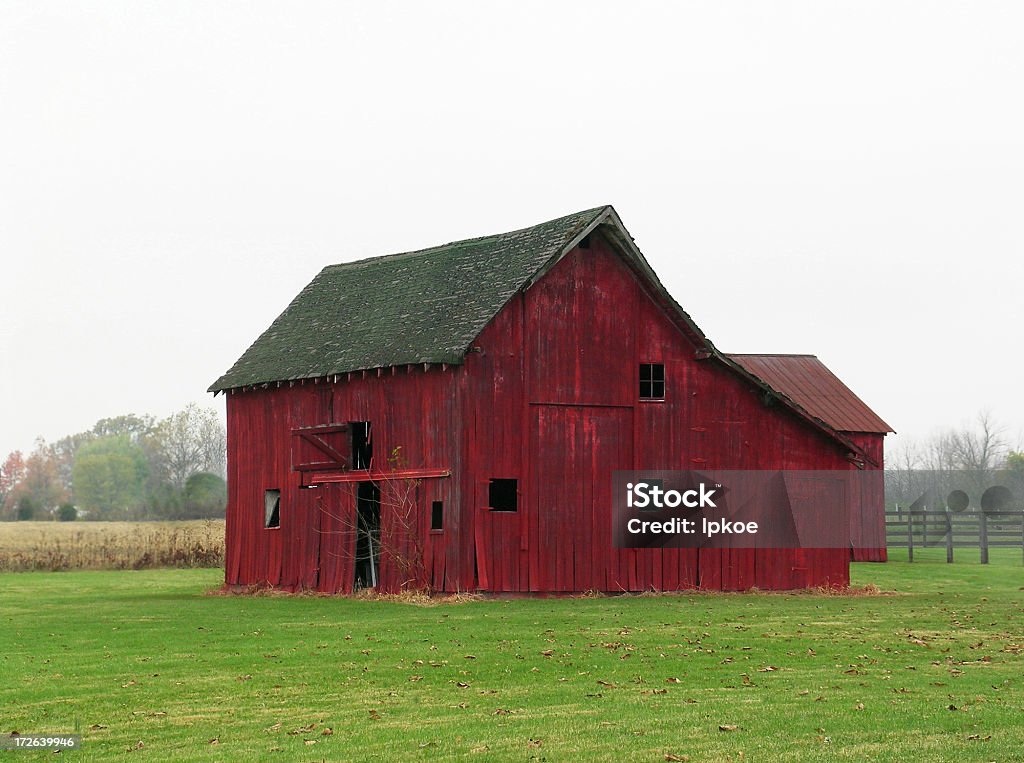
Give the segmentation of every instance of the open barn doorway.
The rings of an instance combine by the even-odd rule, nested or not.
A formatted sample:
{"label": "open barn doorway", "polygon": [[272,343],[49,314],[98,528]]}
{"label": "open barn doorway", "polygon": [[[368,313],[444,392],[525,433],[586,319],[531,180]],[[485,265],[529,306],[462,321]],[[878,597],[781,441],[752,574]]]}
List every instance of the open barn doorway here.
{"label": "open barn doorway", "polygon": [[356,541],[353,589],[376,587],[378,583],[380,555],[380,490],[373,482],[358,482],[356,506]]}

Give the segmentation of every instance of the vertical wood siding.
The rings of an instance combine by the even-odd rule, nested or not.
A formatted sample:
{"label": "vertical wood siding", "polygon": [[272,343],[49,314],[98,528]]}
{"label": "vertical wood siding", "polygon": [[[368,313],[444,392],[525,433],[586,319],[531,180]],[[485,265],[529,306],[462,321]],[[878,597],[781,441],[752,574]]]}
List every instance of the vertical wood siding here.
{"label": "vertical wood siding", "polygon": [[[229,475],[226,582],[232,586],[268,585],[290,590],[351,591],[353,580],[355,483],[333,484],[302,491],[291,465],[292,428],[350,421],[371,421],[375,464],[380,468],[398,445],[405,468],[450,468],[452,477],[420,480],[412,534],[423,544],[422,569],[414,579],[385,555],[381,562],[380,588],[392,592],[404,584],[427,585],[438,591],[484,590],[509,594],[599,591],[784,589],[849,583],[849,549],[763,550],[613,549],[611,531],[611,472],[624,469],[757,469],[850,470],[842,446],[777,405],[765,406],[757,390],[715,359],[696,360],[694,347],[599,234],[593,234],[589,248],[573,250],[533,286],[512,298],[477,338],[462,367],[398,369],[347,376],[336,383],[304,384],[228,395]],[[835,506],[806,508],[806,521],[848,522],[866,546],[884,551],[884,528],[870,517],[850,518],[848,501]],[[664,401],[638,400],[638,363],[664,363],[667,381]],[[518,511],[497,513],[487,506],[491,478],[518,479]],[[281,489],[281,528],[264,529],[263,490]],[[395,529],[393,494],[383,486],[381,524]],[[430,505],[436,500],[444,501],[444,529],[430,532]],[[395,545],[410,549],[410,537],[396,537]]]}
{"label": "vertical wood siding", "polygon": [[856,483],[863,491],[853,496],[850,519],[851,523],[852,561],[886,562],[887,556],[885,526],[884,471],[884,436],[876,433],[847,433],[848,437],[875,463],[864,466],[871,475],[866,484]]}

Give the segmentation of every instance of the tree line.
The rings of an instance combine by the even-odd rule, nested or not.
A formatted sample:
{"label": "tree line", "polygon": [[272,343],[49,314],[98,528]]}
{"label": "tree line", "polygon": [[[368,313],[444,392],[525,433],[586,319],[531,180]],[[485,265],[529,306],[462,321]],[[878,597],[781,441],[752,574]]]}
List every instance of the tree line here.
{"label": "tree line", "polygon": [[989,412],[981,412],[974,421],[957,428],[949,428],[935,433],[926,439],[908,444],[886,457],[886,472],[885,483],[887,508],[896,506],[908,507],[915,503],[930,510],[944,510],[947,506],[947,500],[953,491],[961,491],[968,496],[971,510],[981,509],[981,500],[986,491],[998,485],[1007,488],[1012,496],[1012,505],[1006,508],[1024,509],[1024,447],[1019,443],[1012,446],[1005,427],[999,424]]}
{"label": "tree line", "polygon": [[131,414],[101,419],[90,430],[64,437],[49,444],[40,438],[27,458],[19,451],[11,452],[0,465],[0,519],[121,520],[207,518],[223,517],[226,503],[226,434],[214,410],[191,404],[166,418]]}

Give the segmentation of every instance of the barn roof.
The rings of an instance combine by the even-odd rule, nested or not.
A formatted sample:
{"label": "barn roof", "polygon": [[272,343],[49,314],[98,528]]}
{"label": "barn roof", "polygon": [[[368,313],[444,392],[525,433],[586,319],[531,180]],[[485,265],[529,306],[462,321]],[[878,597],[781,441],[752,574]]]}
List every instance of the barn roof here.
{"label": "barn roof", "polygon": [[839,432],[887,433],[894,431],[814,355],[766,354],[728,354],[729,358],[735,361],[751,374],[794,401],[808,413]]}
{"label": "barn roof", "polygon": [[473,340],[516,292],[541,277],[586,235],[602,224],[624,253],[629,266],[642,273],[697,345],[710,345],[696,326],[668,294],[623,227],[613,208],[605,205],[511,232],[456,242],[426,249],[325,267],[225,374],[209,388],[211,392],[272,382],[314,378],[360,370],[423,363],[461,364]]}
{"label": "barn roof", "polygon": [[[741,359],[766,356],[729,356],[719,351],[663,286],[611,205],[579,212],[516,231],[446,244],[426,249],[326,266],[227,372],[209,387],[210,392],[304,379],[314,379],[354,371],[424,363],[461,364],[474,339],[516,293],[540,279],[585,237],[598,229],[616,246],[623,260],[692,345],[698,358],[713,358],[770,395],[781,393],[781,401],[800,417],[853,451],[860,451],[842,431],[892,431],[819,362],[819,376],[833,391],[837,385],[872,417],[874,429],[842,429],[831,422],[812,391],[758,365],[765,376],[752,370]],[[832,420],[844,425],[848,422],[832,416]]]}

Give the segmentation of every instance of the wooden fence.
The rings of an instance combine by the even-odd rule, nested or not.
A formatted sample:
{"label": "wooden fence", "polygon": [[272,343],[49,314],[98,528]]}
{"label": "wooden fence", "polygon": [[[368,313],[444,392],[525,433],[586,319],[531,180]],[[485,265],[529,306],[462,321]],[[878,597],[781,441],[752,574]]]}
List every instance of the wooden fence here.
{"label": "wooden fence", "polygon": [[981,563],[987,564],[989,560],[989,548],[1008,547],[1021,549],[1024,562],[1024,510],[1007,510],[982,512],[922,511],[903,509],[885,512],[887,544],[889,548],[907,548],[909,562],[914,560],[914,549],[929,548],[946,548],[946,562],[952,563],[954,559],[954,550],[960,548],[975,548],[979,550]]}

